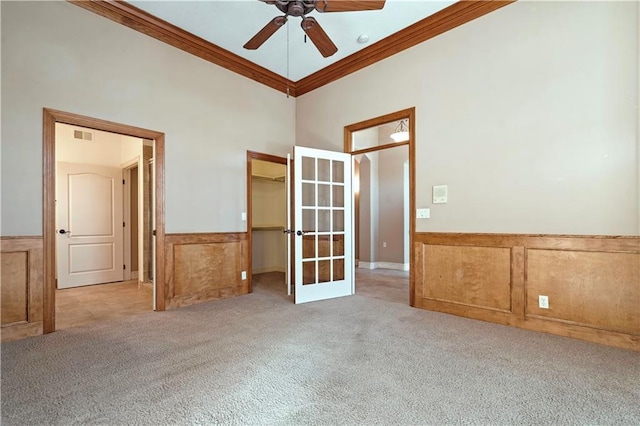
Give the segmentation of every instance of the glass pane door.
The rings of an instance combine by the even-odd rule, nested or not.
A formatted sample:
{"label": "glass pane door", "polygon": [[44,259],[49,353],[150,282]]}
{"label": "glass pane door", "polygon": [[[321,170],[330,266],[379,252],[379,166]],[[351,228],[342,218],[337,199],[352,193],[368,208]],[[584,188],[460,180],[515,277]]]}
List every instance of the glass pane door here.
{"label": "glass pane door", "polygon": [[296,271],[296,303],[299,303],[353,294],[352,229],[351,155],[347,154],[299,147],[295,147],[295,175]]}

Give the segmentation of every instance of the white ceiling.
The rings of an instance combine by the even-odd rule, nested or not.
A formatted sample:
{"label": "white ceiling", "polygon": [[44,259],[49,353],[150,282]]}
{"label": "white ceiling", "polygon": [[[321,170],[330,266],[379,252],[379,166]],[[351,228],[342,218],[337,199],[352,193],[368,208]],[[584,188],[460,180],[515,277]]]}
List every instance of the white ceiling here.
{"label": "white ceiling", "polygon": [[[411,0],[387,0],[383,9],[378,11],[321,13],[314,11],[309,16],[314,16],[339,49],[337,53],[328,58],[323,58],[309,39],[305,45],[303,31],[300,27],[300,18],[290,17],[287,26],[281,28],[257,50],[246,50],[242,46],[272,19],[283,14],[274,6],[255,0],[161,1],[136,0],[129,3],[147,12],[225,49],[245,58],[293,81],[297,81],[434,13],[456,2],[454,1]],[[368,35],[370,40],[367,44],[359,44],[356,39],[363,34]],[[287,31],[289,38],[289,58],[287,61]]]}

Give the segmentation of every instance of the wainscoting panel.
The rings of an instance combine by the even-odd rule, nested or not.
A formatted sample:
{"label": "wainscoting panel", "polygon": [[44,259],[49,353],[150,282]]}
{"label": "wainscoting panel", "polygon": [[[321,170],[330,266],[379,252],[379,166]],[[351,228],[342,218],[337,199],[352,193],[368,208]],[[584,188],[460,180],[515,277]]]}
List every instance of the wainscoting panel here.
{"label": "wainscoting panel", "polygon": [[[527,315],[568,322],[600,329],[628,333],[640,331],[640,266],[640,254],[623,253],[565,251],[528,249],[527,254]],[[546,295],[549,299],[549,309],[539,308],[538,295]]]}
{"label": "wainscoting panel", "polygon": [[422,284],[422,298],[470,306],[510,312],[511,306],[510,248],[465,247],[425,245],[424,250],[424,278]]}
{"label": "wainscoting panel", "polygon": [[249,271],[248,262],[248,247],[246,233],[220,234],[167,234],[165,238],[166,258],[166,307],[169,309],[201,302],[249,293],[248,280],[242,278],[241,271]]}
{"label": "wainscoting panel", "polygon": [[[640,350],[640,237],[632,237],[528,235],[419,233],[414,240],[414,286],[416,307],[571,337],[634,350]],[[539,308],[538,295],[549,296],[549,309]]]}
{"label": "wainscoting panel", "polygon": [[2,285],[1,292],[2,302],[1,325],[5,325],[29,320],[28,319],[28,253],[24,251],[20,252],[2,252],[1,279]]}
{"label": "wainscoting panel", "polygon": [[1,297],[1,338],[3,342],[43,334],[43,242],[41,237],[1,237],[1,275],[0,279]]}

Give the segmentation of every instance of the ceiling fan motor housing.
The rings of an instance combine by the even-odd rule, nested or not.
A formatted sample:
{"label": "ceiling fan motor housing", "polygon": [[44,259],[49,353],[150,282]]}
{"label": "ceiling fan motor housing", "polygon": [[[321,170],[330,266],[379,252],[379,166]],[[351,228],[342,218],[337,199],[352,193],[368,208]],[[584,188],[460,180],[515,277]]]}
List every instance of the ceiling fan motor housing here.
{"label": "ceiling fan motor housing", "polygon": [[316,1],[314,0],[306,0],[302,1],[298,0],[277,0],[275,4],[278,9],[289,16],[299,17],[305,15],[309,13],[315,9]]}

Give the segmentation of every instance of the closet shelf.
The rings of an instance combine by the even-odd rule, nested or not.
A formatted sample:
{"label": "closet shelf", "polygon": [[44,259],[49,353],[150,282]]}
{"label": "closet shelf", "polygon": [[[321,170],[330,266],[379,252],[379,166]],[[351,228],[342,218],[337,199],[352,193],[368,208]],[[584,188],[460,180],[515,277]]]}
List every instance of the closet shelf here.
{"label": "closet shelf", "polygon": [[261,175],[253,174],[252,177],[253,178],[264,180],[274,181],[283,182],[285,181],[285,177],[284,175],[280,176],[273,176]]}

